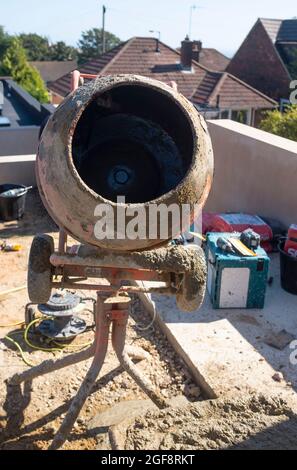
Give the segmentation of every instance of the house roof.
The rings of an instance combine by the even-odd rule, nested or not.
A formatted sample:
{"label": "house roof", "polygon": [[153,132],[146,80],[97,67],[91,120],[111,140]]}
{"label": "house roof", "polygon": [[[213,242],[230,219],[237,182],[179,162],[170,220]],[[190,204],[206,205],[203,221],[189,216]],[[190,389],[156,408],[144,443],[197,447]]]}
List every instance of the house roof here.
{"label": "house roof", "polygon": [[[230,59],[216,49],[214,48],[205,48],[203,47],[200,52],[199,57],[199,63],[205,67],[213,71],[225,71],[226,68],[230,62]],[[181,52],[181,48],[180,47],[176,49],[179,53]]]}
{"label": "house roof", "polygon": [[77,66],[77,61],[30,61],[30,65],[34,66],[39,72],[41,76],[45,83],[50,83],[48,82],[55,81],[63,75],[74,70]]}
{"label": "house roof", "polygon": [[8,118],[10,122],[10,128],[17,128],[25,126],[40,126],[44,119],[54,111],[54,107],[50,105],[42,105],[28,93],[11,79],[6,77],[0,77],[0,80],[3,85],[4,99],[2,111],[2,116]]}
{"label": "house roof", "polygon": [[269,98],[265,95],[251,86],[242,81],[238,78],[228,73],[225,72],[220,74],[220,77],[217,81],[216,85],[209,96],[208,101],[211,106],[217,106],[218,96],[219,98],[219,104],[220,108],[229,109],[227,108],[238,109],[243,109],[251,107],[252,102],[254,108],[276,107],[277,103],[273,99]]}
{"label": "house roof", "polygon": [[[198,106],[212,106],[217,99],[216,89],[220,91],[220,101],[227,107],[234,102],[233,90],[237,98],[236,108],[242,108],[243,103],[246,107],[260,108],[268,108],[277,106],[275,101],[269,98],[228,74],[220,72],[214,72],[200,63],[193,61],[191,72],[182,70],[180,63],[180,53],[176,50],[161,42],[159,44],[159,52],[156,51],[156,39],[152,38],[134,37],[95,59],[88,61],[79,68],[81,73],[104,75],[123,73],[136,74],[150,77],[167,83],[176,82],[179,91]],[[70,74],[68,73],[49,85],[49,89],[63,97],[70,92]]]}
{"label": "house roof", "polygon": [[280,27],[282,23],[282,20],[276,19],[269,19],[261,18],[258,20],[260,20],[267,32],[273,43],[275,43],[279,32]]}
{"label": "house roof", "polygon": [[297,19],[292,19],[290,20],[283,20],[279,30],[277,38],[277,42],[297,42]]}
{"label": "house roof", "polygon": [[297,39],[297,19],[282,20],[272,19],[266,19],[260,18],[260,20],[270,38],[282,64],[290,77],[294,79],[296,75]]}
{"label": "house roof", "polygon": [[199,63],[211,70],[216,71],[225,71],[226,68],[230,61],[230,59],[228,58],[223,54],[217,50],[213,48],[202,48],[201,53],[200,51]]}
{"label": "house roof", "polygon": [[297,19],[288,19],[284,20],[276,19],[269,19],[259,18],[274,44],[278,43],[289,42],[297,42]]}

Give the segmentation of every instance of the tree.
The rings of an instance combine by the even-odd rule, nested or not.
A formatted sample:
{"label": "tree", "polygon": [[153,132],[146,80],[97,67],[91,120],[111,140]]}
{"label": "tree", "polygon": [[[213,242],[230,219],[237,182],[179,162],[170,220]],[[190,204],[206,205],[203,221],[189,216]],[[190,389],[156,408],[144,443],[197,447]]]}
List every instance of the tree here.
{"label": "tree", "polygon": [[11,43],[11,38],[5,31],[3,27],[4,26],[0,26],[0,71],[1,75],[3,73],[2,68],[2,63],[3,57]]}
{"label": "tree", "polygon": [[69,46],[63,41],[59,41],[56,43],[50,44],[48,39],[37,34],[33,33],[27,33],[29,34],[21,33],[18,37],[22,45],[26,52],[29,61],[48,61],[52,60],[63,61],[74,60],[77,56],[77,51],[75,47]]}
{"label": "tree", "polygon": [[62,61],[75,60],[77,57],[77,51],[74,47],[70,46],[69,46],[63,41],[59,41],[51,46],[50,49],[50,54],[51,60]]}
{"label": "tree", "polygon": [[264,118],[260,124],[260,129],[292,140],[297,141],[297,105],[287,107],[285,112],[283,113],[277,110],[271,111],[266,112]]}
{"label": "tree", "polygon": [[47,38],[34,33],[21,33],[18,37],[23,48],[25,49],[27,57],[29,61],[39,61],[50,60],[50,56],[51,54],[49,42]]}
{"label": "tree", "polygon": [[[78,43],[79,49],[79,64],[89,59],[97,56],[102,54],[103,41],[102,29],[94,28],[84,32],[82,32],[81,38]],[[105,34],[105,40],[106,52],[121,43],[121,41],[118,37],[111,33],[106,31]]]}
{"label": "tree", "polygon": [[12,39],[11,44],[6,51],[3,58],[2,65],[4,73],[10,76],[29,93],[38,100],[43,103],[45,102],[49,102],[49,96],[44,83],[37,69],[31,66],[30,65],[27,60],[26,53],[19,40],[16,37]]}

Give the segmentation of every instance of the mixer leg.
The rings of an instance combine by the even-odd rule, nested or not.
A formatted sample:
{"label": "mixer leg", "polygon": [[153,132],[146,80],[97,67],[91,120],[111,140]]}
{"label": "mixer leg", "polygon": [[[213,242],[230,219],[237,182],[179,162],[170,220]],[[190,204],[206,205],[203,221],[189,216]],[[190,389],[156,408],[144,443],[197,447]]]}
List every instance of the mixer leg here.
{"label": "mixer leg", "polygon": [[140,387],[148,396],[158,408],[163,409],[169,406],[166,401],[149,380],[145,378],[133,363],[128,355],[125,345],[126,334],[126,330],[128,319],[128,315],[125,311],[121,316],[113,320],[112,331],[112,340],[113,348],[121,365]]}
{"label": "mixer leg", "polygon": [[[86,360],[93,356],[95,352],[95,343],[90,348],[74,354],[69,355],[57,360],[47,360],[36,366],[17,374],[13,375],[7,382],[11,385],[18,385],[22,383],[27,381],[31,381],[37,377],[47,374],[78,363]],[[149,358],[149,354],[145,351],[140,348],[133,346],[126,346],[126,352],[132,359],[137,360],[144,360]]]}
{"label": "mixer leg", "polygon": [[139,360],[147,359],[150,355],[139,348],[131,346],[125,346],[126,334],[126,329],[128,320],[129,312],[127,308],[131,302],[130,298],[125,296],[105,297],[98,292],[97,294],[96,315],[96,330],[94,344],[86,350],[67,356],[55,361],[51,360],[45,361],[41,364],[19,374],[15,374],[8,382],[12,385],[16,385],[26,381],[30,381],[37,377],[85,360],[94,355],[92,364],[77,394],[74,398],[58,432],[57,433],[49,449],[54,450],[59,449],[65,442],[84,404],[90,393],[104,362],[106,356],[108,345],[110,325],[112,321],[112,344],[121,365],[159,408],[164,408],[168,406],[166,401],[155,389],[151,382],[141,375],[141,374],[134,365],[130,357]]}
{"label": "mixer leg", "polygon": [[97,297],[96,327],[95,346],[95,355],[91,366],[77,394],[74,398],[61,426],[49,448],[51,450],[57,450],[64,444],[84,404],[90,393],[104,362],[107,351],[111,318],[107,311],[104,308],[104,298],[101,298],[98,292]]}

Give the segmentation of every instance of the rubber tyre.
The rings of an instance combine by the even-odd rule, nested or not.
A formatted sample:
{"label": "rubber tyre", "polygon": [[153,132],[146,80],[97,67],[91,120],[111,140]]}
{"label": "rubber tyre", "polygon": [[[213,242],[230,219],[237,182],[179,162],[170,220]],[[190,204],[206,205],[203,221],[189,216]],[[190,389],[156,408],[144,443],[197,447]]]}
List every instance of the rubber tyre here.
{"label": "rubber tyre", "polygon": [[203,249],[197,246],[188,246],[186,248],[194,251],[192,270],[179,276],[178,288],[176,298],[177,307],[182,311],[187,312],[194,312],[200,308],[204,300],[206,290],[207,270],[206,258]]}
{"label": "rubber tyre", "polygon": [[47,303],[51,296],[52,286],[53,268],[50,262],[50,257],[54,250],[54,241],[51,236],[43,234],[38,234],[33,239],[30,251],[29,258],[28,268],[27,285],[29,298],[32,303],[40,304],[41,303]]}

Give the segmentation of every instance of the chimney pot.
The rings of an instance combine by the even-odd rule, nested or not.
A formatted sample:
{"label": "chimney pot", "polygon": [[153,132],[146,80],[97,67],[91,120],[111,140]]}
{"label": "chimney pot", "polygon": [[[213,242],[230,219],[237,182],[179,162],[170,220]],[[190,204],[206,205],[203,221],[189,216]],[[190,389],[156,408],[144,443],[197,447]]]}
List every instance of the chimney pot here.
{"label": "chimney pot", "polygon": [[189,38],[187,35],[185,39],[181,44],[181,65],[184,70],[191,70],[192,64],[192,57],[193,43]]}
{"label": "chimney pot", "polygon": [[194,41],[193,44],[192,55],[192,59],[199,63],[200,60],[200,54],[202,50],[202,42],[200,41]]}

